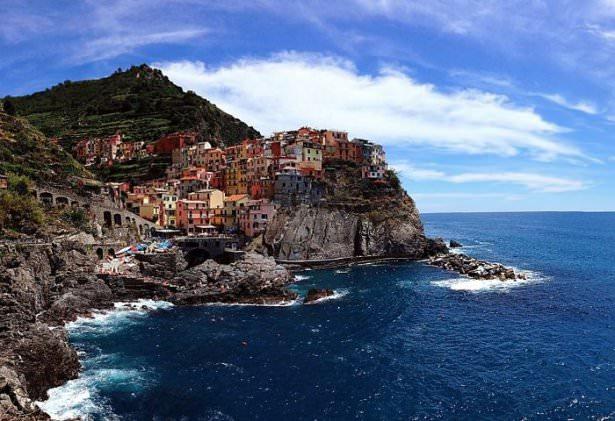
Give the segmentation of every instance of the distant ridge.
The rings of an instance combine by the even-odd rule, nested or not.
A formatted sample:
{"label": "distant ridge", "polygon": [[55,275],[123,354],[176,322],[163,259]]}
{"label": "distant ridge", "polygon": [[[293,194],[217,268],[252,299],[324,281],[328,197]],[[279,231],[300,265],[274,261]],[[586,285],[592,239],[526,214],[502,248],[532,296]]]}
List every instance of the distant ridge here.
{"label": "distant ridge", "polygon": [[246,138],[258,137],[260,133],[245,123],[220,109],[215,105],[191,91],[185,92],[166,77],[161,71],[143,64],[124,71],[118,70],[110,76],[100,79],[75,82],[67,81],[46,90],[25,96],[4,98],[5,103],[9,103],[18,115],[26,118],[48,137],[57,137],[68,150],[81,138],[108,136],[120,131],[124,136],[125,141],[140,141],[153,142],[161,136],[176,131],[195,130],[201,139],[217,144],[221,141],[227,144],[234,144]]}

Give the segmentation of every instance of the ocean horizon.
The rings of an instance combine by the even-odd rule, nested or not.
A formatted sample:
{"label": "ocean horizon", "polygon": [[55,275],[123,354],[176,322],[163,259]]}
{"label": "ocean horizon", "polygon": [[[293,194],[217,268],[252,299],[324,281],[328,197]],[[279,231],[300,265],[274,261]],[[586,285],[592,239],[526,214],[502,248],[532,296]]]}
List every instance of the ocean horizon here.
{"label": "ocean horizon", "polygon": [[70,340],[79,352],[85,369],[79,378],[50,391],[51,399],[41,404],[44,410],[61,420],[79,415],[93,419],[351,419],[534,419],[606,419],[615,413],[615,288],[614,258],[615,213],[538,212],[493,213],[423,214],[427,235],[457,240],[465,246],[460,251],[471,256],[510,265],[528,276],[526,281],[506,282],[469,279],[419,262],[360,264],[347,268],[302,271],[293,287],[301,296],[311,287],[335,289],[335,297],[311,306],[293,305],[275,307],[214,305],[180,308],[153,302],[141,303],[157,309],[151,312],[118,310],[69,325]]}

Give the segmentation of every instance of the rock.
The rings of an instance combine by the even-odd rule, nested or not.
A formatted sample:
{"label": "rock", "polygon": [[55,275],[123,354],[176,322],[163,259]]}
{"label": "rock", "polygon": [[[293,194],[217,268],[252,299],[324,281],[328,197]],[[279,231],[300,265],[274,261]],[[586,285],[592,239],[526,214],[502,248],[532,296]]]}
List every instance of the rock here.
{"label": "rock", "polygon": [[186,269],[188,265],[183,256],[183,254],[178,248],[165,253],[134,254],[135,258],[139,263],[139,270],[142,275],[165,279],[170,279],[175,277],[180,272]]}
{"label": "rock", "polygon": [[334,295],[334,291],[331,289],[310,289],[307,294],[305,298],[303,303],[306,304],[312,304],[318,300]]}
{"label": "rock", "polygon": [[257,253],[246,253],[243,258],[230,264],[220,264],[212,260],[207,260],[202,264],[181,272],[173,279],[173,283],[182,286],[183,290],[173,295],[170,299],[177,304],[194,304],[220,302],[267,304],[292,301],[296,298],[296,293],[290,291],[285,288],[293,279],[290,272],[282,266],[277,264],[273,258],[263,256]]}
{"label": "rock", "polygon": [[427,251],[432,244],[425,236],[418,212],[412,200],[408,196],[396,207],[385,208],[349,209],[334,206],[312,207],[304,205],[289,209],[281,209],[268,225],[262,239],[263,245],[269,254],[283,260],[312,260],[364,256],[422,258],[428,255]]}
{"label": "rock", "polygon": [[463,247],[463,245],[455,240],[450,240],[449,243],[449,247],[452,248],[459,248]]}
{"label": "rock", "polygon": [[475,259],[464,254],[441,254],[431,257],[428,261],[428,265],[439,267],[448,270],[456,272],[474,279],[491,280],[491,279],[510,280],[525,279],[524,274],[516,274],[514,270],[506,267],[500,264],[496,264]]}

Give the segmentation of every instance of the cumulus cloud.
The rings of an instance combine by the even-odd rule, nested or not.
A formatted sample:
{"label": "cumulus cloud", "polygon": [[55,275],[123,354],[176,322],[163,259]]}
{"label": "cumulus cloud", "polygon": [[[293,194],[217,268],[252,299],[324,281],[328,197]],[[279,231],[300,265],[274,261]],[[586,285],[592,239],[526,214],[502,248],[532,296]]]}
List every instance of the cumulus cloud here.
{"label": "cumulus cloud", "polygon": [[501,183],[519,185],[524,187],[531,191],[550,193],[558,193],[582,190],[588,187],[583,181],[569,178],[551,176],[528,172],[467,172],[456,174],[448,174],[444,172],[431,169],[418,168],[406,162],[398,162],[390,165],[395,169],[411,180],[424,180],[440,181],[457,184],[468,183]]}
{"label": "cumulus cloud", "polygon": [[252,124],[265,133],[305,125],[348,129],[354,136],[372,138],[386,144],[409,145],[426,145],[436,148],[473,154],[494,154],[502,156],[513,156],[524,153],[538,159],[547,160],[559,157],[584,158],[583,153],[576,147],[556,139],[567,130],[544,119],[532,109],[514,104],[505,96],[477,90],[444,91],[433,85],[419,82],[399,69],[384,66],[374,75],[360,73],[351,62],[333,56],[292,53],[283,53],[264,59],[244,59],[218,68],[208,68],[204,63],[185,61],[155,64],[175,82],[208,98],[227,111]]}

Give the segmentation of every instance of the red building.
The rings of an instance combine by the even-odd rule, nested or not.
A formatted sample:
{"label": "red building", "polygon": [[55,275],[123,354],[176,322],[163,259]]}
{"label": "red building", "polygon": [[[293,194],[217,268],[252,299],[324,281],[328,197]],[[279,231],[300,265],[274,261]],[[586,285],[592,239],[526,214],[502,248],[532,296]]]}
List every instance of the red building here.
{"label": "red building", "polygon": [[153,152],[160,155],[172,155],[173,150],[182,148],[187,145],[191,145],[196,143],[196,133],[192,132],[177,132],[164,136],[157,141],[156,141],[153,148]]}

